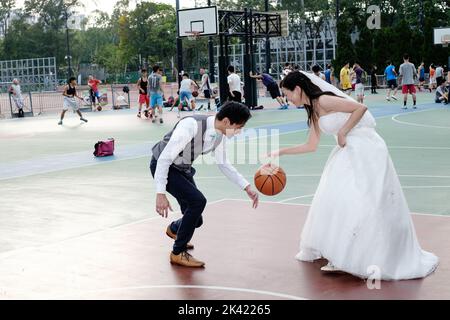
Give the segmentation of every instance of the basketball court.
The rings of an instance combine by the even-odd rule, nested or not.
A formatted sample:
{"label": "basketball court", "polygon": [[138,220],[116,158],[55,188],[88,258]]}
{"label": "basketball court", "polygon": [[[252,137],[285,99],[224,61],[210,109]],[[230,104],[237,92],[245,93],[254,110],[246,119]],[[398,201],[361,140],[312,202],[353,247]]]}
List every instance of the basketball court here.
{"label": "basketball court", "polygon": [[[68,114],[64,126],[57,126],[58,115],[2,121],[0,129],[0,147],[2,151],[0,166],[0,193],[2,197],[0,232],[1,270],[0,277],[1,299],[298,299],[450,299],[450,269],[448,238],[450,228],[450,170],[448,165],[449,153],[450,109],[429,103],[433,95],[421,92],[418,96],[418,111],[402,111],[399,103],[385,102],[383,94],[367,96],[367,104],[377,120],[377,129],[388,145],[410,207],[419,240],[423,248],[439,256],[440,264],[435,273],[425,279],[393,282],[381,282],[381,289],[369,289],[367,282],[346,274],[324,274],[319,270],[327,261],[307,263],[294,260],[298,250],[301,231],[324,165],[335,143],[332,137],[323,136],[317,153],[282,159],[280,164],[287,174],[287,188],[275,197],[262,196],[260,208],[254,211],[246,195],[225,179],[215,165],[198,162],[196,181],[208,200],[204,225],[194,236],[194,256],[206,262],[206,269],[192,270],[170,265],[169,258],[172,242],[164,233],[169,221],[159,217],[155,211],[155,190],[149,170],[150,149],[177,121],[176,112],[165,112],[166,122],[163,126],[136,117],[135,110],[119,110],[85,114],[90,122],[82,125],[74,114]],[[267,109],[254,112],[247,128],[259,133],[254,144],[239,136],[233,146],[248,145],[243,153],[229,151],[229,155],[250,182],[261,163],[244,164],[243,160],[253,151],[264,151],[271,139],[279,138],[280,147],[302,143],[307,138],[306,115],[305,110],[278,111],[271,100],[262,100]],[[117,148],[114,158],[95,159],[92,154],[94,142],[115,137]],[[180,213],[174,212],[170,218],[177,218]],[[176,200],[169,198],[175,210]]]}
{"label": "basketball court", "polygon": [[[377,95],[366,94],[365,102],[377,122],[377,131],[386,141],[412,215],[419,242],[424,250],[435,253],[441,259],[437,271],[423,279],[393,282],[365,280],[343,273],[325,273],[320,270],[328,261],[322,260],[309,263],[296,260],[302,230],[325,164],[336,143],[336,138],[322,135],[318,152],[293,157],[283,157],[279,164],[287,176],[286,189],[272,197],[260,195],[260,206],[255,211],[245,193],[225,178],[209,155],[197,160],[195,182],[208,201],[203,217],[204,225],[194,233],[192,255],[207,263],[205,268],[191,269],[173,265],[168,260],[174,242],[164,233],[170,222],[181,217],[175,198],[168,196],[174,210],[167,219],[160,218],[155,209],[155,187],[149,168],[152,147],[179,121],[177,110],[164,109],[164,124],[153,124],[150,120],[137,118],[136,92],[126,99],[121,84],[116,97],[112,86],[113,109],[119,97],[132,105],[116,110],[83,113],[90,122],[82,124],[76,114],[67,112],[63,126],[58,125],[62,96],[58,93],[42,97],[47,108],[36,117],[0,120],[0,299],[127,300],[282,300],[399,299],[403,300],[450,299],[450,139],[450,108],[434,103],[434,93],[420,92],[417,96],[417,109],[402,110],[402,96],[398,94],[399,101],[386,102],[386,90],[380,89]],[[177,36],[194,41],[201,37],[220,36],[217,52],[219,83],[225,84],[229,57],[223,49],[232,37],[241,37],[243,76],[245,102],[253,109],[257,98],[255,82],[250,79],[249,70],[255,70],[253,38],[288,37],[288,12],[227,11],[210,8],[177,11]],[[302,109],[279,110],[275,100],[258,97],[265,110],[252,111],[252,117],[242,134],[227,142],[228,159],[253,185],[255,172],[265,163],[261,156],[275,149],[303,144],[308,138],[307,113]],[[98,159],[93,156],[95,142],[115,138],[115,156]],[[448,45],[448,28],[435,31],[435,44]],[[183,112],[182,116],[216,113],[204,111]],[[219,94],[224,102],[227,91],[222,84]],[[3,95],[0,102],[11,105],[9,96]],[[183,55],[178,55],[178,68],[182,71]],[[2,83],[11,83],[9,75]]]}

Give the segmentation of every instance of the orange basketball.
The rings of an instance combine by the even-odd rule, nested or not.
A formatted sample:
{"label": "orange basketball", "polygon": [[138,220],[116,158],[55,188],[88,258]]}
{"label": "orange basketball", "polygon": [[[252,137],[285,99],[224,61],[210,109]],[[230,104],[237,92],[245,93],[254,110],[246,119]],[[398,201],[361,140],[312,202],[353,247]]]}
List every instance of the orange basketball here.
{"label": "orange basketball", "polygon": [[274,196],[282,192],[285,188],[287,179],[285,173],[283,169],[272,164],[268,164],[261,167],[256,173],[254,177],[254,182],[257,189],[263,194],[269,196]]}

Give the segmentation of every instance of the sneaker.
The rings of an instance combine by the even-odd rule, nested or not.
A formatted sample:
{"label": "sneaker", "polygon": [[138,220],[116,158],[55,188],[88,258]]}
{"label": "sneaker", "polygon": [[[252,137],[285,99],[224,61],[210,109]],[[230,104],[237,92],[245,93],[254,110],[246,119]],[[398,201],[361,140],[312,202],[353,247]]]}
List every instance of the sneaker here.
{"label": "sneaker", "polygon": [[341,270],[340,270],[335,267],[330,263],[327,264],[327,265],[321,268],[321,271],[326,272],[341,272]]}
{"label": "sneaker", "polygon": [[399,100],[394,96],[392,96],[392,100],[393,99],[397,101]]}
{"label": "sneaker", "polygon": [[160,124],[163,124],[164,122],[162,118],[160,118]]}
{"label": "sneaker", "polygon": [[88,122],[88,120],[82,117],[81,116],[80,120],[86,123]]}
{"label": "sneaker", "polygon": [[155,116],[152,120],[152,123],[156,123],[156,118]]}
{"label": "sneaker", "polygon": [[61,119],[58,123],[58,125],[62,125],[63,123],[63,121]]}
{"label": "sneaker", "polygon": [[141,118],[141,112],[138,112],[137,117],[140,118]]}
{"label": "sneaker", "polygon": [[191,255],[185,251],[186,252],[183,252],[178,255],[176,255],[173,253],[170,254],[170,263],[186,267],[197,268],[199,268],[204,267],[205,263],[201,261],[196,259]]}
{"label": "sneaker", "polygon": [[390,101],[390,98],[388,97],[385,98],[387,99],[385,100]]}
{"label": "sneaker", "polygon": [[405,106],[406,107],[402,107],[403,110],[407,110],[407,107]]}
{"label": "sneaker", "polygon": [[277,109],[280,110],[287,110],[288,108],[288,106],[287,105],[283,105],[285,106],[281,106],[281,107]]}
{"label": "sneaker", "polygon": [[413,109],[417,109],[417,106],[413,106]]}

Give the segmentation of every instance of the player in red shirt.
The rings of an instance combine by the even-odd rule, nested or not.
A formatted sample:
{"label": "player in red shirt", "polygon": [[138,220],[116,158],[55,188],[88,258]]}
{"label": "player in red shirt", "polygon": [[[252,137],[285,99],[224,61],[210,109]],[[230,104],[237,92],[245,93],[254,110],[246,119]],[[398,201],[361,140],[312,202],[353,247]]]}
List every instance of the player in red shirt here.
{"label": "player in red shirt", "polygon": [[97,99],[97,100],[100,104],[100,96],[98,88],[98,85],[102,83],[102,82],[94,77],[95,76],[90,75],[89,78],[88,85],[90,88],[90,97],[94,108],[93,109],[95,112],[96,108],[96,97]]}

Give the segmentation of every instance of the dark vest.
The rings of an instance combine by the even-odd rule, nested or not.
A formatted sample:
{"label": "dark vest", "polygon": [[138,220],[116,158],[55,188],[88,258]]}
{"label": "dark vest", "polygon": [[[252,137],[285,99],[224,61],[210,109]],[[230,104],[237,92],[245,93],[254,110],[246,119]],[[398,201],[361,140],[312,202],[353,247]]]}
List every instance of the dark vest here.
{"label": "dark vest", "polygon": [[[205,152],[203,152],[204,143],[205,139],[205,134],[207,130],[207,120],[210,116],[202,115],[193,115],[195,116],[186,117],[182,119],[193,118],[197,121],[198,129],[196,136],[192,139],[190,143],[186,145],[185,149],[181,152],[173,162],[172,166],[181,171],[190,172],[192,167],[193,162],[201,155],[203,155],[213,151],[219,146],[223,139],[223,135],[220,139],[217,139],[212,149]],[[175,126],[170,132],[166,134],[162,140],[154,146],[152,150],[154,159],[158,160],[161,154],[167,145],[172,136],[172,135],[179,123],[179,121]]]}

